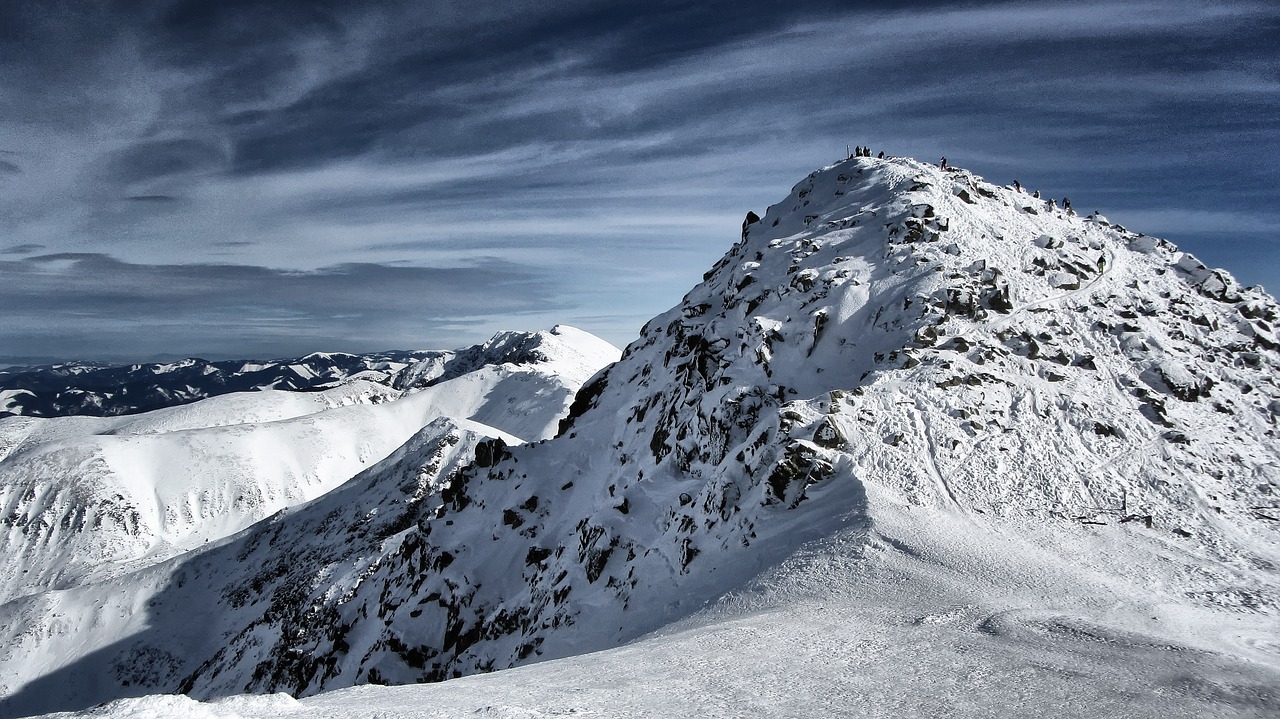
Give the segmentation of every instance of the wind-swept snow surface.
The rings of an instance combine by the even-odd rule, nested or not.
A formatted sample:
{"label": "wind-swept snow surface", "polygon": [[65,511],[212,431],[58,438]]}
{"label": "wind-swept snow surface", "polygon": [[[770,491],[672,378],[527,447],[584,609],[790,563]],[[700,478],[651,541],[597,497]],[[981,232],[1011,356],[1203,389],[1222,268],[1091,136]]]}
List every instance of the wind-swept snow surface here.
{"label": "wind-swept snow surface", "polygon": [[[554,440],[520,447],[472,437],[474,462],[423,463],[434,480],[404,484],[405,512],[373,534],[343,514],[313,532],[327,497],[202,552],[141,572],[128,583],[69,592],[62,607],[7,609],[13,617],[65,616],[86,627],[91,595],[108,607],[146,606],[147,619],[82,640],[38,630],[12,657],[58,657],[12,685],[11,708],[75,708],[113,695],[181,691],[199,698],[281,691],[307,698],[196,705],[185,699],[148,699],[107,709],[353,715],[361,713],[518,716],[591,711],[612,715],[867,715],[1274,716],[1280,679],[1280,445],[1276,302],[1164,243],[971,175],[904,159],[853,158],[811,174],[759,220],[677,307],[651,321],[618,362],[585,384]],[[428,687],[318,692],[361,684],[434,681],[563,657],[569,659]],[[345,512],[386,507],[381,491],[344,500]],[[168,616],[209,617],[175,643]],[[380,471],[404,477],[425,460],[410,452]],[[355,554],[311,552],[303,535],[324,546],[354,544]],[[76,699],[39,703],[54,686]]]}
{"label": "wind-swept snow surface", "polygon": [[[1064,559],[1039,547],[1045,528],[1017,523],[974,539],[973,528],[943,514],[924,513],[938,535],[945,532],[956,539],[942,546],[915,530],[921,510],[885,505],[891,520],[903,520],[867,542],[856,533],[839,533],[806,546],[751,585],[681,623],[621,648],[427,685],[358,687],[295,700],[281,694],[199,702],[180,695],[124,700],[80,716],[131,719],[138,716],[183,717],[447,718],[477,716],[517,719],[548,716],[777,718],[953,716],[968,717],[1271,717],[1278,701],[1273,654],[1258,642],[1265,633],[1242,626],[1241,615],[1181,605],[1152,608],[1137,586],[1115,581],[1105,568],[1045,572],[1041,562]],[[1115,553],[1114,540],[1077,527],[1049,541],[1072,544],[1075,552]],[[1114,559],[1158,563],[1165,553],[1148,546],[1125,551]]]}
{"label": "wind-swept snow surface", "polygon": [[[1269,632],[1238,614],[1182,604],[1160,606],[1147,601],[1139,582],[1128,583],[1111,573],[1118,566],[1158,566],[1169,554],[1156,544],[1117,547],[1114,539],[1083,528],[1046,527],[1019,522],[980,533],[956,517],[924,511],[932,530],[920,533],[921,512],[871,497],[882,526],[868,541],[856,528],[810,543],[748,586],[682,622],[621,648],[434,684],[394,687],[368,686],[325,693],[297,701],[285,695],[238,697],[206,704],[177,695],[126,700],[81,715],[99,717],[381,717],[385,719],[474,716],[515,718],[550,716],[669,717],[893,717],[939,715],[973,717],[1113,716],[1126,717],[1270,717],[1278,700],[1274,659],[1264,641]],[[1081,567],[1079,557],[1094,552],[1105,559],[1096,567]],[[1046,570],[1045,561],[1061,562],[1064,571]],[[1069,544],[1067,555],[1051,548]]]}

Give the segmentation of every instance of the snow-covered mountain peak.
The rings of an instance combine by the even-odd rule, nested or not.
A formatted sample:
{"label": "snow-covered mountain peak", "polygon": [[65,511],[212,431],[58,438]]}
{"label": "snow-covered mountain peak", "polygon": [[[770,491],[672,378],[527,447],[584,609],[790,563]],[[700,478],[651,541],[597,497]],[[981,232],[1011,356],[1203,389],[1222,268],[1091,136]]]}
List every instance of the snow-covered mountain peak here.
{"label": "snow-covered mountain peak", "polygon": [[412,391],[471,372],[480,367],[507,365],[522,366],[543,365],[576,377],[586,373],[577,380],[579,384],[601,367],[617,359],[619,351],[609,343],[585,331],[566,325],[557,325],[550,330],[533,332],[515,331],[500,331],[487,341],[461,350],[437,353],[404,369],[393,378],[393,387]]}
{"label": "snow-covered mountain peak", "polygon": [[[649,345],[678,325],[696,328],[698,337],[730,345],[751,345],[758,360],[755,369],[735,359],[731,380],[781,386],[786,397],[811,397],[829,388],[851,389],[866,381],[866,375],[915,364],[925,348],[945,347],[953,349],[1042,324],[1061,323],[1058,312],[1075,313],[1081,304],[1094,304],[1093,314],[1117,313],[1110,325],[1143,308],[1147,317],[1168,312],[1197,324],[1196,334],[1219,332],[1221,327],[1206,327],[1207,315],[1225,310],[1224,322],[1241,335],[1203,338],[1246,353],[1236,363],[1264,362],[1248,348],[1275,349],[1275,301],[1259,289],[1242,289],[1225,271],[1211,270],[1168,243],[1109,224],[1099,215],[1080,217],[1057,202],[991,184],[964,170],[937,167],[905,158],[858,158],[846,160],[811,174],[758,222],[744,226],[744,236],[677,309],[650,322],[638,346]],[[1031,334],[1054,333],[1051,326]]]}
{"label": "snow-covered mountain peak", "polygon": [[[111,608],[152,598],[152,628],[120,642],[87,679],[83,667],[63,668],[45,681],[104,686],[113,681],[113,655],[154,688],[206,697],[281,690],[300,695],[356,684],[432,681],[613,646],[691,615],[711,602],[741,608],[845,592],[844,607],[891,606],[906,592],[940,588],[949,606],[917,618],[921,625],[974,615],[977,634],[1003,637],[1119,636],[1093,628],[1118,607],[1147,647],[1207,641],[1274,662],[1274,632],[1220,640],[1182,629],[1223,625],[1216,612],[1253,618],[1280,613],[1280,442],[1280,356],[1274,332],[1280,313],[1275,301],[1171,246],[1013,187],[999,187],[965,171],[899,158],[856,158],[814,172],[756,221],[677,306],[650,321],[620,358],[581,387],[554,439],[519,445],[483,427],[441,423],[341,490],[175,566],[139,573],[149,579],[113,589]],[[415,397],[435,391],[452,372],[487,357],[492,374],[512,373],[525,356],[556,357],[561,343],[582,347],[578,331],[559,327],[546,334],[502,333],[480,346],[426,360],[396,381]],[[194,610],[213,618],[208,626],[183,629],[182,653],[165,644],[178,616]],[[333,553],[294,538],[317,535],[352,548]],[[381,488],[365,498],[360,483]]]}
{"label": "snow-covered mountain peak", "polygon": [[0,418],[11,414],[37,417],[130,415],[187,404],[215,396],[257,390],[316,390],[354,379],[385,384],[406,366],[437,354],[429,351],[392,351],[361,355],[316,352],[301,358],[260,361],[233,360],[210,362],[192,357],[171,363],[107,366],[93,363],[7,368],[0,371]]}
{"label": "snow-covered mountain peak", "polygon": [[[244,689],[305,691],[369,681],[409,682],[475,672],[616,644],[662,625],[748,580],[810,540],[836,536],[855,553],[893,541],[874,538],[897,506],[945,513],[943,525],[1109,527],[1129,542],[1179,545],[1179,562],[1227,561],[1193,583],[1200,602],[1261,601],[1275,592],[1263,576],[1221,568],[1280,562],[1274,526],[1256,509],[1280,494],[1276,443],[1278,359],[1269,332],[1277,314],[1274,300],[1201,265],[1169,245],[959,170],[945,170],[907,159],[854,158],[813,173],[757,221],[678,306],[649,322],[622,358],[581,389],[555,440],[519,448],[480,442],[475,462],[443,481],[436,508],[342,602],[314,594],[283,622],[309,628],[288,669],[245,674],[264,655],[241,643],[192,675],[187,688],[203,696]],[[325,662],[350,634],[368,646],[362,661]],[[482,351],[525,350],[534,340],[498,335]]]}
{"label": "snow-covered mountain peak", "polygon": [[[433,672],[470,671],[522,660],[532,651],[560,654],[610,641],[608,632],[586,639],[561,625],[622,626],[613,642],[679,613],[661,598],[678,592],[687,602],[734,585],[741,569],[836,527],[875,521],[863,497],[867,487],[911,505],[987,520],[1087,522],[1151,530],[1142,540],[1195,537],[1187,551],[1246,563],[1278,561],[1275,521],[1257,511],[1280,496],[1280,461],[1276,441],[1279,358],[1271,335],[1277,304],[1167,244],[1058,207],[1058,203],[987,183],[970,173],[902,159],[854,158],[814,173],[762,217],[677,307],[649,322],[621,360],[583,387],[554,444],[521,448],[463,472],[445,492],[431,544],[472,570],[464,587],[442,595],[441,606],[478,628],[497,607],[523,607],[509,634],[464,633],[437,652]],[[487,528],[500,519],[517,535],[485,551],[484,567],[500,565],[493,552],[510,553],[528,586],[519,590],[476,568],[465,557],[491,541]],[[1202,588],[1208,594],[1265,596],[1257,576],[1214,580],[1250,588]]]}

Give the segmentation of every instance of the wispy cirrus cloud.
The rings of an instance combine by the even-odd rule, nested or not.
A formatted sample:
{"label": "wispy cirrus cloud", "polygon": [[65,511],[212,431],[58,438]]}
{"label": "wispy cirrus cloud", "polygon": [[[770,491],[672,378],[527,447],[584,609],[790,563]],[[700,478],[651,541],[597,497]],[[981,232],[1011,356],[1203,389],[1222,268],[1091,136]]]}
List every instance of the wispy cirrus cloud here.
{"label": "wispy cirrus cloud", "polygon": [[[932,159],[942,154],[1000,182],[1013,179],[1085,206],[1143,213],[1210,262],[1229,239],[1192,223],[1169,222],[1162,208],[1211,208],[1230,216],[1277,202],[1275,117],[1280,116],[1280,11],[1268,4],[1160,0],[1058,4],[890,2],[701,3],[647,6],[606,3],[201,3],[50,5],[19,0],[0,11],[0,159],[21,171],[0,170],[0,230],[15,245],[45,246],[41,251],[105,254],[139,266],[235,264],[307,272],[351,264],[450,266],[488,255],[557,286],[561,316],[612,317],[611,324],[590,326],[622,342],[649,316],[673,304],[734,239],[741,213],[775,202],[795,180],[857,143]],[[1236,269],[1247,281],[1269,281],[1265,244],[1252,243]],[[626,266],[628,283],[602,280]],[[312,284],[291,283],[292,293],[313,292]]]}
{"label": "wispy cirrus cloud", "polygon": [[[311,346],[353,350],[372,347],[412,347],[418,339],[462,322],[494,331],[513,317],[562,309],[556,289],[548,279],[501,260],[483,259],[453,266],[425,267],[353,262],[306,271],[233,264],[137,264],[94,253],[57,253],[0,261],[0,304],[6,308],[6,352],[25,356],[56,355],[58,347],[74,340],[88,348],[83,358],[141,358],[183,347],[186,353],[214,356],[280,356],[292,353],[300,338]],[[464,344],[467,337],[452,333],[451,341]]]}

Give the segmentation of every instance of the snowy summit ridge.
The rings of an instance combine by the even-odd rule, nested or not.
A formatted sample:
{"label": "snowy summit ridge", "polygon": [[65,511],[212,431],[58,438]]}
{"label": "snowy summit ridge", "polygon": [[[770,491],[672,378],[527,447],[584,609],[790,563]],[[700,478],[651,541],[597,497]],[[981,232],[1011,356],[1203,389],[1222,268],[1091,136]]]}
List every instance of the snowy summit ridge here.
{"label": "snowy summit ridge", "polygon": [[[905,159],[855,157],[812,173],[760,218],[677,306],[648,323],[637,341],[579,392],[555,439],[516,446],[468,425],[439,420],[394,455],[343,487],[342,500],[323,498],[113,592],[111,604],[150,601],[150,628],[112,644],[99,671],[108,683],[122,663],[148,691],[183,691],[199,698],[278,690],[300,695],[359,684],[433,681],[616,646],[688,616],[706,606],[771,606],[833,584],[868,593],[879,568],[934,578],[951,571],[968,578],[950,588],[967,612],[986,611],[982,632],[1013,632],[1017,620],[995,604],[1123,615],[1159,637],[1171,627],[1149,622],[1172,606],[1203,623],[1220,611],[1272,617],[1279,611],[1280,396],[1276,301],[1163,242],[958,170]],[[182,652],[165,644],[182,613],[210,617],[205,627],[182,626]],[[1077,587],[1070,596],[1024,594],[1027,587]],[[1118,611],[1120,596],[1150,596],[1149,603]],[[90,681],[56,668],[41,681]],[[1254,656],[1276,664],[1264,641],[1250,641]],[[910,604],[893,585],[877,601]],[[821,546],[839,572],[813,558]],[[1017,577],[1018,589],[999,584],[1001,574]],[[1035,631],[1059,631],[1033,617]],[[318,551],[326,543],[357,550]],[[1191,632],[1177,641],[1210,641]]]}

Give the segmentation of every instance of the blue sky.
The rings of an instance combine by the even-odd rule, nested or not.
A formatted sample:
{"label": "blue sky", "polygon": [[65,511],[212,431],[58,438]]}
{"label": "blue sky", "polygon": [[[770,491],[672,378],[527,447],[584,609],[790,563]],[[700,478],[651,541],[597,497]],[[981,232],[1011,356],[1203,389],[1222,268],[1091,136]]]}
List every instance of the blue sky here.
{"label": "blue sky", "polygon": [[503,329],[537,329],[568,322],[625,345],[648,318],[676,303],[738,236],[742,214],[777,202],[809,171],[842,157],[847,143],[964,166],[1000,184],[1013,181],[1175,243],[1248,283],[1280,288],[1280,8],[1273,3],[1155,1],[1078,3],[594,2],[10,2],[0,3],[0,362],[25,358],[270,357],[334,350],[461,346]]}

